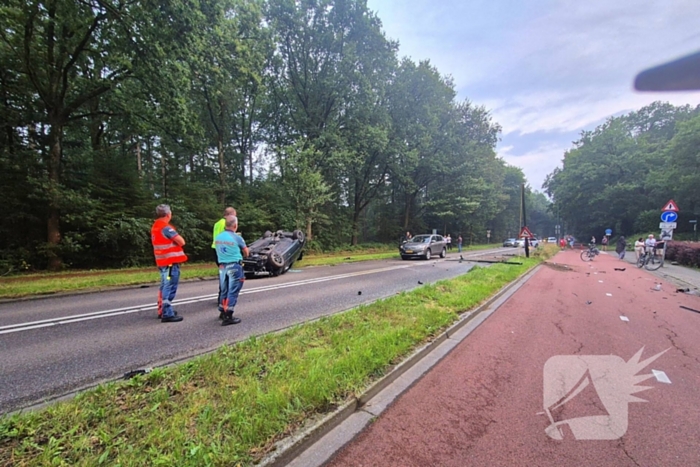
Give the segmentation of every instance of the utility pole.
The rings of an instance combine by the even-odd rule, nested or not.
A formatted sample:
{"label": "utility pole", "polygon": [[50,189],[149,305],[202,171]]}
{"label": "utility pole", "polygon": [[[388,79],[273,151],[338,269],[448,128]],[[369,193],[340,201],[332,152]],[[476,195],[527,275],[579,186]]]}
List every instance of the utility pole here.
{"label": "utility pole", "polygon": [[[522,228],[527,226],[526,216],[525,197],[524,182],[521,186],[521,200],[522,222]],[[526,236],[524,241],[526,258],[529,258],[529,237]]]}

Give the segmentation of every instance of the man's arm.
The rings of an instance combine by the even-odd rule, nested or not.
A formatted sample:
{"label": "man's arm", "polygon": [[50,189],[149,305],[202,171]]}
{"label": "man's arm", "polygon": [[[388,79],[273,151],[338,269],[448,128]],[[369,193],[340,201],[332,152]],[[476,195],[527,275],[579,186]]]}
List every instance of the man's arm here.
{"label": "man's arm", "polygon": [[243,247],[241,250],[243,257],[248,257],[249,255],[249,248],[247,247]]}
{"label": "man's arm", "polygon": [[182,247],[184,246],[186,242],[185,241],[183,237],[179,235],[176,236],[172,238],[172,240],[175,243],[179,246]]}

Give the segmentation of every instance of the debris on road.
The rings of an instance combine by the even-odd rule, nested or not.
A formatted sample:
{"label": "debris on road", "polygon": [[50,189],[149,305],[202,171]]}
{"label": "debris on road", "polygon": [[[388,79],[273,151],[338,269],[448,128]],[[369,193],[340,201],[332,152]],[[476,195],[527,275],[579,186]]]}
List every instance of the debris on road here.
{"label": "debris on road", "polygon": [[671,382],[665,372],[658,370],[651,369],[652,373],[659,383],[660,382],[670,384],[671,384]]}
{"label": "debris on road", "polygon": [[681,308],[698,313],[700,313],[700,310],[698,310],[688,307],[681,305],[680,308]]}
{"label": "debris on road", "polygon": [[628,322],[630,321],[629,318],[623,315],[621,315],[620,318],[622,321]]}
{"label": "debris on road", "polygon": [[615,271],[624,271],[627,269],[625,268],[614,268]]}
{"label": "debris on road", "polygon": [[138,375],[143,375],[151,372],[153,368],[147,368],[143,369],[133,370],[124,374],[123,379],[126,380],[130,379]]}

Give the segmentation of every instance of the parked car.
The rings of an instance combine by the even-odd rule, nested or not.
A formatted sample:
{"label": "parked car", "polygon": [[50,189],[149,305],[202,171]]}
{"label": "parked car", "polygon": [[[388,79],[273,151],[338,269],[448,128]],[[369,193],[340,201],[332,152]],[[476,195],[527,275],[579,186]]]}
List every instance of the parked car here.
{"label": "parked car", "polygon": [[305,242],[305,237],[304,233],[298,230],[291,232],[279,230],[274,233],[267,231],[264,233],[263,237],[248,245],[250,255],[243,260],[243,265],[246,276],[253,276],[259,273],[265,273],[272,276],[281,275],[291,268],[295,261],[302,259]]}
{"label": "parked car", "polygon": [[510,238],[503,241],[503,247],[516,247],[517,245],[517,239],[513,238]]}
{"label": "parked car", "polygon": [[446,254],[446,241],[441,235],[433,234],[427,234],[425,235],[416,235],[409,240],[401,244],[399,248],[401,257],[404,260],[420,257],[428,260],[434,255],[438,255],[442,258],[445,258]]}
{"label": "parked car", "polygon": [[555,237],[548,237],[547,239],[547,243],[552,243],[556,244],[557,242],[557,238]]}

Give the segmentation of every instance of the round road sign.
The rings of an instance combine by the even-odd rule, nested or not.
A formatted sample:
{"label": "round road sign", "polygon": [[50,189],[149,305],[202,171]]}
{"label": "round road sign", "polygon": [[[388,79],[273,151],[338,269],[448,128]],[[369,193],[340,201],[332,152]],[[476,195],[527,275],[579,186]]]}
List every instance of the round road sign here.
{"label": "round road sign", "polygon": [[664,211],[661,215],[661,221],[664,222],[674,222],[677,220],[678,216],[677,212],[671,211]]}

